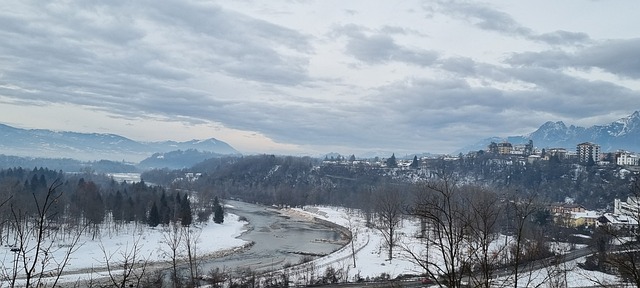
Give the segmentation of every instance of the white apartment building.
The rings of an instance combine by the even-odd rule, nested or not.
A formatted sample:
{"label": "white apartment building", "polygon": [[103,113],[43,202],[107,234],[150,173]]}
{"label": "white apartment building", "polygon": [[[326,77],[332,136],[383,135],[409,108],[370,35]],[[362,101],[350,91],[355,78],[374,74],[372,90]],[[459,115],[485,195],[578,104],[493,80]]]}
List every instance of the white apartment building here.
{"label": "white apartment building", "polygon": [[639,162],[638,157],[636,154],[630,152],[624,151],[618,151],[620,152],[616,152],[616,164],[622,166],[638,166]]}
{"label": "white apartment building", "polygon": [[626,215],[631,217],[638,218],[640,215],[640,198],[633,196],[629,196],[626,202],[624,202],[619,199],[614,199],[614,214],[622,215]]}

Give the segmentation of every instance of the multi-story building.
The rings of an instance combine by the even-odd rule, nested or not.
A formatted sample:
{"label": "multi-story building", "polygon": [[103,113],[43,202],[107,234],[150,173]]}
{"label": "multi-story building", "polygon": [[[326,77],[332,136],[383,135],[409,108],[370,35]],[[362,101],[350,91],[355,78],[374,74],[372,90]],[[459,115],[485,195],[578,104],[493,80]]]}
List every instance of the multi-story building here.
{"label": "multi-story building", "polygon": [[640,212],[640,198],[633,196],[629,196],[626,202],[624,202],[619,199],[614,199],[614,209],[613,213],[606,213],[598,218],[598,225],[606,225],[617,228],[622,229],[637,229]]}
{"label": "multi-story building", "polygon": [[638,225],[638,221],[637,218],[626,215],[620,214],[610,213],[606,213],[598,218],[598,223],[595,225],[607,225],[619,229],[637,229]]}
{"label": "multi-story building", "polygon": [[600,146],[596,144],[588,142],[584,142],[577,145],[577,147],[576,151],[578,156],[579,162],[585,163],[589,163],[590,161],[594,161],[591,163],[598,163],[599,159],[600,151]]}
{"label": "multi-story building", "polygon": [[615,153],[615,160],[617,165],[624,166],[638,166],[639,162],[638,157],[636,154],[625,151],[619,151]]}
{"label": "multi-story building", "polygon": [[626,202],[624,202],[619,199],[614,199],[614,214],[625,215],[633,217],[638,218],[640,217],[640,198],[633,196],[629,196]]}
{"label": "multi-story building", "polygon": [[581,213],[585,212],[585,208],[582,205],[570,203],[555,203],[550,206],[549,210],[553,218],[554,223],[564,227],[568,227],[572,225],[571,217],[573,213]]}
{"label": "multi-story building", "polygon": [[567,150],[564,148],[550,148],[546,150],[545,149],[546,155],[548,157],[555,156],[559,158],[560,159],[565,159],[567,155]]}
{"label": "multi-story building", "polygon": [[567,224],[566,227],[597,227],[598,218],[603,215],[595,211],[585,211],[583,212],[572,212],[568,222],[564,222]]}
{"label": "multi-story building", "polygon": [[555,203],[550,206],[549,209],[552,214],[569,214],[573,212],[585,212],[586,210],[583,206],[578,204],[572,203]]}
{"label": "multi-story building", "polygon": [[496,154],[507,155],[511,154],[511,153],[513,149],[513,145],[511,143],[507,142],[495,143],[497,142],[491,142],[488,147],[488,152]]}
{"label": "multi-story building", "polygon": [[510,155],[513,148],[512,144],[508,142],[503,142],[501,143],[497,143],[497,145],[498,153],[502,155]]}

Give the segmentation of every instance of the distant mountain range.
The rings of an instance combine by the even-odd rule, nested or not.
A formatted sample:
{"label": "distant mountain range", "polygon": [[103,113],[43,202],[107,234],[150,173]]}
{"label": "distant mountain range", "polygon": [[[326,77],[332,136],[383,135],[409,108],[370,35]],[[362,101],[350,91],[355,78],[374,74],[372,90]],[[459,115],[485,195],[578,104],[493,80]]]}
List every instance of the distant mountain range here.
{"label": "distant mountain range", "polygon": [[540,148],[565,148],[571,150],[575,150],[577,144],[585,142],[591,142],[600,145],[603,152],[622,150],[640,152],[640,112],[636,111],[630,115],[608,124],[602,125],[595,125],[587,128],[573,125],[568,126],[561,121],[553,122],[546,122],[535,131],[527,135],[517,136],[511,136],[506,138],[494,137],[485,139],[473,145],[467,146],[454,153],[473,151],[476,150],[487,150],[487,145],[493,142],[500,142],[507,141],[513,144],[527,143],[529,140],[533,140],[534,146]]}
{"label": "distant mountain range", "polygon": [[187,150],[180,150],[163,153],[155,153],[151,156],[141,161],[137,166],[139,169],[146,170],[156,168],[182,169],[191,167],[207,159],[223,157],[223,155],[217,153],[197,150],[193,149]]}
{"label": "distant mountain range", "polygon": [[204,140],[194,140],[183,142],[170,141],[154,142],[139,142],[114,134],[63,132],[39,129],[22,129],[0,124],[0,154],[28,157],[69,158],[86,161],[103,160],[138,162],[151,156],[155,153],[162,153],[179,150],[194,150],[224,155],[233,154],[240,154],[237,150],[224,142],[213,138]]}

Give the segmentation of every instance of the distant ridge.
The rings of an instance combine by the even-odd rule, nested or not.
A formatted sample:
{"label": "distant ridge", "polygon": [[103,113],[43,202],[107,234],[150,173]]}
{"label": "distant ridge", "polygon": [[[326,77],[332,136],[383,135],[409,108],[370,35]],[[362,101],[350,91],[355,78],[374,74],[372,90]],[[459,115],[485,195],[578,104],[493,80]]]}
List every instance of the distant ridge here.
{"label": "distant ridge", "polygon": [[202,140],[194,140],[183,142],[170,141],[152,142],[141,142],[132,140],[125,137],[113,134],[62,132],[40,129],[20,129],[0,123],[0,154],[27,157],[69,158],[86,161],[103,160],[138,162],[156,153],[163,153],[172,151],[196,149],[200,151],[224,155],[233,154],[240,154],[238,151],[225,142],[213,138]]}
{"label": "distant ridge", "polygon": [[592,142],[600,145],[603,152],[614,151],[620,149],[635,152],[640,152],[640,112],[636,111],[630,115],[619,119],[608,124],[585,127],[576,126],[572,125],[568,126],[561,121],[554,122],[550,121],[543,124],[535,131],[527,135],[517,136],[510,136],[506,138],[494,137],[484,139],[472,145],[462,148],[454,153],[461,153],[477,150],[485,150],[490,142],[500,142],[507,141],[514,144],[519,144],[528,142],[528,140],[533,140],[535,146],[539,148],[564,148],[572,150],[575,149],[576,145],[583,142]]}

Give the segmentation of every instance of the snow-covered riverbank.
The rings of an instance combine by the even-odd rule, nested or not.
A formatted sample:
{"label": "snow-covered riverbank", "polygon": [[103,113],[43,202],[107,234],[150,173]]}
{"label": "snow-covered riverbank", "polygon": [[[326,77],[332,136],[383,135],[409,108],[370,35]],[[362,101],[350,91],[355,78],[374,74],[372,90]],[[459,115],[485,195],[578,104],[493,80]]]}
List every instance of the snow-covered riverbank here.
{"label": "snow-covered riverbank", "polygon": [[[168,227],[160,227],[151,228],[145,225],[125,225],[118,231],[110,233],[102,232],[99,238],[92,240],[92,235],[82,235],[70,257],[60,281],[70,283],[82,280],[95,279],[107,276],[106,259],[110,258],[111,265],[123,262],[127,256],[131,258],[131,253],[135,252],[137,259],[150,263],[159,264],[166,263],[171,260],[167,243]],[[218,225],[212,221],[194,224],[190,229],[196,240],[198,257],[216,257],[236,251],[249,243],[238,238],[246,229],[246,222],[240,221],[236,215],[227,213],[224,223]],[[14,264],[18,267],[18,279],[24,275],[22,263],[16,261],[16,253],[11,250],[12,245],[5,245],[0,252],[0,264],[5,272],[4,278],[13,274]],[[65,253],[70,244],[62,240],[54,240],[58,242],[47,242],[52,248],[46,253],[52,253],[51,258],[59,261],[64,258]],[[4,279],[0,283],[0,288],[11,281]],[[56,267],[55,263],[51,263],[47,268],[52,269]],[[19,279],[17,285],[23,283]],[[184,251],[181,247],[179,251]]]}
{"label": "snow-covered riverbank", "polygon": [[[336,252],[307,264],[309,266],[314,266],[318,276],[322,275],[327,268],[341,269],[348,274],[348,281],[354,281],[358,278],[367,279],[372,279],[385,274],[392,279],[398,276],[407,274],[418,275],[424,273],[423,268],[418,265],[399,247],[394,251],[394,259],[389,261],[382,234],[379,230],[365,227],[365,219],[356,211],[340,207],[328,207],[316,206],[303,209],[290,209],[288,213],[311,219],[315,217],[352,229],[354,235],[355,265],[351,245],[346,246]],[[533,285],[543,288],[545,283],[553,281],[565,283],[569,287],[576,287],[595,286],[603,284],[620,284],[619,279],[615,276],[599,272],[589,271],[580,268],[577,264],[584,261],[584,258],[560,264],[560,273],[551,274],[549,267],[526,273],[519,282],[525,285]],[[405,220],[398,230],[401,245],[417,250],[423,249],[422,244],[413,237],[419,230],[419,223],[415,221]],[[503,277],[499,281],[513,282],[507,277]],[[501,236],[497,241],[504,242],[505,237]],[[303,270],[305,267],[298,267],[293,269]],[[435,255],[437,250],[430,254]],[[572,245],[559,245],[568,247]],[[563,243],[554,243],[558,245]]]}

